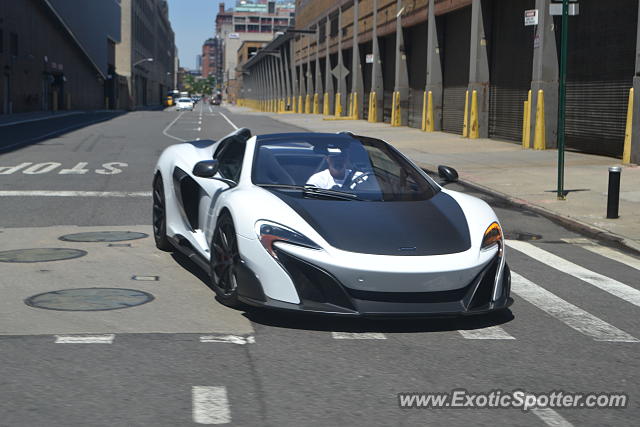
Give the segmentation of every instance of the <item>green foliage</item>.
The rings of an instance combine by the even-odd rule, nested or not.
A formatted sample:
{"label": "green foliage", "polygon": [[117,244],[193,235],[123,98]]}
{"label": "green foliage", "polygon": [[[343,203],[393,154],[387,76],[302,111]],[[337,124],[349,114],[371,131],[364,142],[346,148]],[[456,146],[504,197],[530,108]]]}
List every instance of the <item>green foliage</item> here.
{"label": "green foliage", "polygon": [[216,80],[214,76],[209,76],[205,78],[194,76],[190,74],[186,74],[184,78],[183,86],[190,94],[194,94],[211,95],[216,86]]}

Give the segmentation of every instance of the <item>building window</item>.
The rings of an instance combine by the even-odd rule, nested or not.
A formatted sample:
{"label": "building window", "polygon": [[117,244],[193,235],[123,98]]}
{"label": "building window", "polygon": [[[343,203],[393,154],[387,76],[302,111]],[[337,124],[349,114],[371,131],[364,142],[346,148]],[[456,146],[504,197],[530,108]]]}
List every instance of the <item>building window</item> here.
{"label": "building window", "polygon": [[338,19],[336,15],[335,17],[331,17],[330,26],[330,36],[333,37],[337,36],[339,31],[338,24]]}
{"label": "building window", "polygon": [[11,33],[10,36],[10,44],[9,51],[12,56],[18,56],[18,35],[15,33]]}

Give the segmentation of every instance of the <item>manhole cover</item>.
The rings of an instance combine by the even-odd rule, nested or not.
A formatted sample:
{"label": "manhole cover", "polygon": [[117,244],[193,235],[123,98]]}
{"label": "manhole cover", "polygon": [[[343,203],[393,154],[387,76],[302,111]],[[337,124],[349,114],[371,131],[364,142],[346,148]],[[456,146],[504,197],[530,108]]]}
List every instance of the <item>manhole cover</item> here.
{"label": "manhole cover", "polygon": [[84,256],[88,253],[82,250],[66,248],[35,248],[33,249],[24,249],[4,251],[0,252],[0,262],[26,263],[39,262],[55,261],[71,259]]}
{"label": "manhole cover", "polygon": [[148,237],[148,235],[140,232],[122,231],[105,231],[101,232],[87,232],[64,235],[59,238],[61,240],[75,242],[113,242],[140,239]]}
{"label": "manhole cover", "polygon": [[506,232],[504,237],[508,240],[516,240],[525,241],[538,240],[543,239],[541,235],[523,232]]}
{"label": "manhole cover", "polygon": [[26,299],[25,302],[28,306],[50,310],[67,311],[101,311],[121,309],[132,307],[144,304],[153,300],[154,298],[151,294],[138,290],[115,288],[82,288],[78,289],[68,289],[44,293],[32,296]]}

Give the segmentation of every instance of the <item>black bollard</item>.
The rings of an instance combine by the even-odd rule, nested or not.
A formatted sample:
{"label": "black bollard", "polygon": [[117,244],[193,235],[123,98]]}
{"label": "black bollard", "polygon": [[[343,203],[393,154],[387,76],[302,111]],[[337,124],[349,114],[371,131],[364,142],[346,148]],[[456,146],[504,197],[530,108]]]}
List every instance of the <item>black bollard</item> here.
{"label": "black bollard", "polygon": [[609,167],[608,198],[607,201],[607,218],[618,218],[619,204],[620,185],[621,173],[621,167],[617,166]]}

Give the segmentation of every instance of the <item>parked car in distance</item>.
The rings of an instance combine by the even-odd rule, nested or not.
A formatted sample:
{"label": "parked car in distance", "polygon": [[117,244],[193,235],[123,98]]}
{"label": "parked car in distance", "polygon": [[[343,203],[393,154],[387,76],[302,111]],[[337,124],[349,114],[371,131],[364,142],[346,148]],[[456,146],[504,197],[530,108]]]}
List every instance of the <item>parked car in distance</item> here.
{"label": "parked car in distance", "polygon": [[184,97],[178,99],[176,104],[178,112],[179,111],[186,110],[193,111],[194,107],[194,103],[192,99],[190,98]]}

